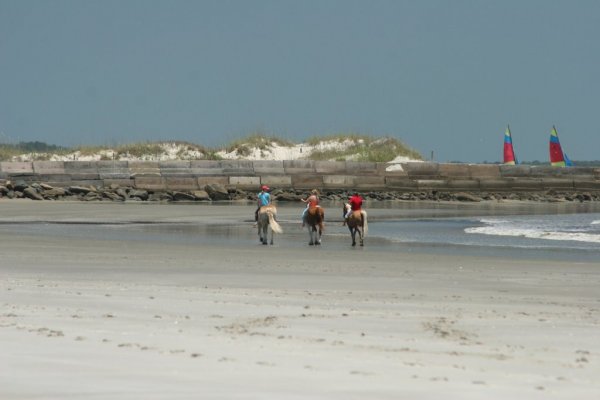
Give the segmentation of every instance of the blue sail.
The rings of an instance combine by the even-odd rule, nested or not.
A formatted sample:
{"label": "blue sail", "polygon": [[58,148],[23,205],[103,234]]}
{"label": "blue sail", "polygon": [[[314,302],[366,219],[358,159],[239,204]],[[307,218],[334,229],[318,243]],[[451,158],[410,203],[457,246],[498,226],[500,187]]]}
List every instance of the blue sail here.
{"label": "blue sail", "polygon": [[565,164],[565,166],[572,166],[574,165],[570,159],[568,158],[566,153],[563,153]]}

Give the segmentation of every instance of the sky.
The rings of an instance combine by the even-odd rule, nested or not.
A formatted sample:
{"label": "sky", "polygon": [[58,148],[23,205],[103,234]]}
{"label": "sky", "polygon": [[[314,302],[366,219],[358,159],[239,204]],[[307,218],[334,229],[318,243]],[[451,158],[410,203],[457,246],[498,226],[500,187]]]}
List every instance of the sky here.
{"label": "sky", "polygon": [[493,162],[502,160],[504,130],[510,123],[516,155],[521,160],[547,161],[550,130],[555,125],[565,152],[573,160],[600,160],[600,40],[600,0],[504,0],[500,1],[432,0],[339,0],[166,1],[146,0],[0,0],[0,142],[38,141],[65,146],[113,145],[162,140],[183,140],[214,148],[257,132],[299,142],[311,137],[345,133],[395,137],[434,161]]}

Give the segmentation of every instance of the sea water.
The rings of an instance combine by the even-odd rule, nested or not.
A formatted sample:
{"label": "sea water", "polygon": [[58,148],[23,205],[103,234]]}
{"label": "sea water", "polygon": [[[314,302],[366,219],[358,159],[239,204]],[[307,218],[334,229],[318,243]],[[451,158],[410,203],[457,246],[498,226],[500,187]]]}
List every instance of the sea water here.
{"label": "sea water", "polygon": [[542,258],[579,261],[600,261],[600,213],[573,213],[575,214],[478,216],[443,218],[423,218],[388,221],[371,224],[370,235],[409,251],[461,253],[467,252],[473,254],[507,257],[516,256],[531,258]]}

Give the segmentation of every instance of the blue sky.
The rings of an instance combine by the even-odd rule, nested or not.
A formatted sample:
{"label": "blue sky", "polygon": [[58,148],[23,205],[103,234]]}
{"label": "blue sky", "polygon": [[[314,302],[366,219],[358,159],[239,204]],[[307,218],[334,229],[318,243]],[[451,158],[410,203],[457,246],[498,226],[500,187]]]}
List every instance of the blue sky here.
{"label": "blue sky", "polygon": [[600,159],[600,125],[596,119],[600,103],[600,1],[507,0],[503,1],[367,1],[335,0],[277,1],[132,1],[62,1],[0,0],[0,142],[39,141],[62,145],[108,145],[157,140],[184,140],[208,146],[218,146],[257,131],[297,141],[313,136],[347,132],[396,137],[428,157],[433,150],[436,161],[500,161],[505,127],[509,122],[518,159],[547,161],[550,130],[556,124],[564,149],[572,160]]}

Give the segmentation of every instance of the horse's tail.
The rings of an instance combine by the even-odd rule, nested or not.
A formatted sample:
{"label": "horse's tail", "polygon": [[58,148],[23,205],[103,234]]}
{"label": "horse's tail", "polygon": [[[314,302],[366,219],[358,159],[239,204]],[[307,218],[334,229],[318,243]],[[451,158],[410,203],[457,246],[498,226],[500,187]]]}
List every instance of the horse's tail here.
{"label": "horse's tail", "polygon": [[321,212],[319,213],[320,219],[320,226],[321,230],[324,230],[324,222],[325,216],[324,209],[322,208],[320,208]]}
{"label": "horse's tail", "polygon": [[281,226],[278,223],[275,219],[273,213],[269,210],[267,213],[269,219],[269,223],[271,226],[272,230],[276,233],[280,234],[283,233]]}
{"label": "horse's tail", "polygon": [[361,217],[363,225],[363,236],[366,236],[368,232],[367,213],[365,210],[361,210]]}

